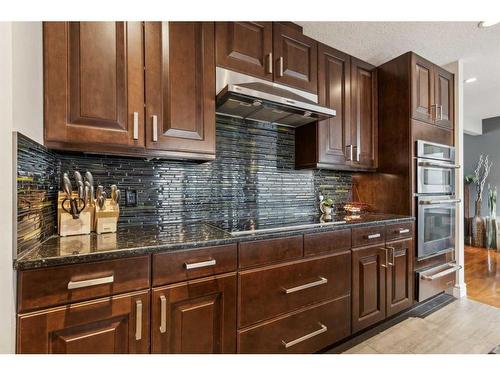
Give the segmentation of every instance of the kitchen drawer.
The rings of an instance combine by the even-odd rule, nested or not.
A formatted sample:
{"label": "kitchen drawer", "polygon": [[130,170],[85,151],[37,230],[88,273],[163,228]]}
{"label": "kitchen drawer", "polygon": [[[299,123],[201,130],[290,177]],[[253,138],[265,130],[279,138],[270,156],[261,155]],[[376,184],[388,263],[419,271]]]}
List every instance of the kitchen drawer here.
{"label": "kitchen drawer", "polygon": [[176,282],[228,272],[235,271],[237,267],[237,244],[231,244],[222,246],[201,248],[175,252],[163,253],[154,254],[152,263],[153,277],[153,285],[158,286]]}
{"label": "kitchen drawer", "polygon": [[85,300],[148,288],[150,284],[150,258],[148,254],[144,256],[127,258],[105,261],[22,271],[19,273],[18,292],[18,311],[25,311]]}
{"label": "kitchen drawer", "polygon": [[352,247],[369,246],[375,244],[381,243],[385,243],[385,228],[384,224],[379,226],[372,226],[352,229]]}
{"label": "kitchen drawer", "polygon": [[413,222],[407,222],[403,223],[393,224],[386,226],[386,239],[387,241],[406,238],[413,238],[414,232],[414,227]]}
{"label": "kitchen drawer", "polygon": [[239,327],[243,327],[316,303],[329,299],[335,298],[350,294],[351,280],[351,251],[346,251],[342,253],[266,267],[255,270],[240,272],[239,277]]}
{"label": "kitchen drawer", "polygon": [[303,235],[298,236],[288,237],[267,240],[262,240],[247,242],[241,242],[239,245],[239,267],[244,268],[263,265],[275,262],[283,261],[300,258],[303,256]]}
{"label": "kitchen drawer", "polygon": [[351,247],[351,232],[349,228],[345,230],[342,230],[322,233],[308,234],[304,235],[304,252],[305,256],[321,254],[322,253],[332,253],[341,252]]}
{"label": "kitchen drawer", "polygon": [[335,300],[330,300],[266,322],[250,328],[238,331],[238,353],[260,353],[264,354],[273,353],[314,353],[350,335],[350,296],[345,296]]}

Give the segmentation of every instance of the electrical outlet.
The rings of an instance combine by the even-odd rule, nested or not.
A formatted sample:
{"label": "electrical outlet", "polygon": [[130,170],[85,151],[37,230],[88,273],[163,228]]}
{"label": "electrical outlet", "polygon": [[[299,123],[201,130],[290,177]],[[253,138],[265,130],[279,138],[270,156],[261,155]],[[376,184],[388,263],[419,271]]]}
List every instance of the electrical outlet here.
{"label": "electrical outlet", "polygon": [[137,197],[138,198],[137,190],[126,190],[125,199],[125,203],[127,207],[136,207],[138,203]]}

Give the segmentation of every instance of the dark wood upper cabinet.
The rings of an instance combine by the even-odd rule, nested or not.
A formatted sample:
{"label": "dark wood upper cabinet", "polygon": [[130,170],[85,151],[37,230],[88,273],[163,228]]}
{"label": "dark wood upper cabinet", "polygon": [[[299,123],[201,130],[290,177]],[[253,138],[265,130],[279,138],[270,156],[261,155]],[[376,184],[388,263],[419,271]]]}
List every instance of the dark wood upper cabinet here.
{"label": "dark wood upper cabinet", "polygon": [[451,73],[439,67],[435,67],[435,92],[436,116],[436,125],[448,128],[453,129],[454,125],[454,75]]}
{"label": "dark wood upper cabinet", "polygon": [[346,162],[346,146],[350,139],[350,120],[351,116],[350,109],[351,82],[350,67],[351,59],[349,55],[324,45],[320,43],[318,51],[318,96],[319,104],[336,110],[336,116],[327,120],[319,122],[318,127],[318,162],[339,165],[344,165]]}
{"label": "dark wood upper cabinet", "polygon": [[214,24],[210,22],[146,22],[145,28],[146,105],[146,148],[164,153],[168,156],[204,160],[214,159],[215,155],[215,69],[214,46]]}
{"label": "dark wood upper cabinet", "polygon": [[412,116],[414,119],[429,123],[433,123],[434,121],[434,80],[434,64],[414,54],[413,53],[412,58]]}
{"label": "dark wood upper cabinet", "polygon": [[391,242],[387,242],[388,254],[389,258],[388,263],[386,285],[387,307],[387,316],[390,316],[412,306],[413,297],[413,261],[414,251],[413,240],[410,238],[408,239]]}
{"label": "dark wood upper cabinet", "polygon": [[377,166],[377,82],[376,69],[374,66],[355,58],[351,58],[351,116],[350,137],[347,143],[353,146],[353,159],[351,162],[354,166],[362,168],[372,169]]}
{"label": "dark wood upper cabinet", "polygon": [[273,22],[215,22],[216,48],[216,61],[217,65],[231,70],[269,80],[273,80],[273,68],[272,47],[273,39],[272,35],[273,29]]}
{"label": "dark wood upper cabinet", "polygon": [[45,143],[49,148],[89,151],[105,151],[113,148],[129,150],[144,147],[143,106],[144,77],[143,70],[142,26],[140,22],[46,22],[43,27],[44,39],[44,123]]}
{"label": "dark wood upper cabinet", "polygon": [[157,353],[197,354],[236,353],[236,292],[237,286],[236,273],[196,280],[155,289],[153,289],[151,322],[152,334],[151,353]]}
{"label": "dark wood upper cabinet", "polygon": [[286,85],[315,93],[317,92],[317,42],[311,38],[304,35],[295,28],[275,22],[273,25],[273,43],[274,75],[274,81]]}
{"label": "dark wood upper cabinet", "polygon": [[386,251],[382,245],[378,245],[368,247],[353,249],[352,254],[352,332],[355,333],[384,319],[386,315],[386,264],[387,260],[386,255]]}
{"label": "dark wood upper cabinet", "polygon": [[411,55],[412,77],[412,118],[420,121],[446,128],[453,129],[454,125],[454,75],[442,68],[417,55],[412,53]]}
{"label": "dark wood upper cabinet", "polygon": [[17,353],[26,354],[110,354],[149,353],[149,291],[135,293],[105,298],[19,315],[17,328],[18,330]]}

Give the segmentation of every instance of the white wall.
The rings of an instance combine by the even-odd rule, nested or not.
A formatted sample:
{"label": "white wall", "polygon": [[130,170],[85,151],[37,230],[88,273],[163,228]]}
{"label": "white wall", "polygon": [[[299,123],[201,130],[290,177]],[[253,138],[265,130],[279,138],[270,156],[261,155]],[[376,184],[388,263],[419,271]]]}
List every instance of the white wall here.
{"label": "white wall", "polygon": [[14,193],[16,181],[14,175],[16,171],[13,167],[15,158],[12,131],[17,130],[39,142],[43,142],[43,126],[42,41],[42,27],[41,22],[28,22],[24,23],[0,22],[0,117],[2,121],[0,128],[0,170],[2,174],[0,181],[0,235],[1,242],[0,251],[0,294],[2,298],[0,305],[0,353],[13,353],[15,348],[15,273],[13,269],[13,253],[15,249],[14,234],[13,236],[16,205]]}
{"label": "white wall", "polygon": [[12,38],[12,23],[0,22],[0,117],[2,121],[0,128],[0,168],[2,175],[0,182],[0,224],[0,236],[1,240],[0,255],[0,294],[2,298],[0,305],[0,353],[14,352],[15,310],[13,259],[13,236],[12,232],[13,210],[12,196],[13,190],[12,167],[13,158],[12,153]]}

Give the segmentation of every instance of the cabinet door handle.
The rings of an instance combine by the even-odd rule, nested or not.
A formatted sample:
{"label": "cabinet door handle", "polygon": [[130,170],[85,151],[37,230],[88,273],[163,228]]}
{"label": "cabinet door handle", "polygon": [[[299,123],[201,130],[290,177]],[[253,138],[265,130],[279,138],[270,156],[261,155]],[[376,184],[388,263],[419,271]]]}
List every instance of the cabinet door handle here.
{"label": "cabinet door handle", "polygon": [[408,229],[401,229],[403,228],[399,229],[398,233],[401,234],[405,234],[410,232],[410,230]]}
{"label": "cabinet door handle", "polygon": [[355,159],[356,162],[359,162],[360,159],[359,150],[358,146],[351,146],[353,147],[351,148],[356,150],[355,153],[356,158]]}
{"label": "cabinet door handle", "polygon": [[347,161],[352,161],[352,145],[348,145],[346,146],[345,147],[346,151],[345,152]]}
{"label": "cabinet door handle", "polygon": [[283,77],[284,72],[284,68],[283,66],[284,64],[283,57],[281,56],[278,61],[279,67],[278,71],[278,75],[279,77]]}
{"label": "cabinet door handle", "polygon": [[[430,115],[431,120],[437,120],[437,106],[436,104],[432,104],[430,107],[430,112],[429,117]],[[433,115],[434,113],[434,117]]]}
{"label": "cabinet door handle", "polygon": [[136,328],[135,339],[138,341],[142,339],[142,301],[137,299],[136,304]]}
{"label": "cabinet door handle", "polygon": [[317,330],[303,336],[291,341],[287,342],[284,340],[282,340],[282,344],[283,344],[285,348],[289,348],[293,346],[323,333],[327,331],[327,327],[323,324],[318,322],[320,329]]}
{"label": "cabinet door handle", "polygon": [[367,239],[373,239],[380,238],[381,236],[381,234],[379,233],[374,233],[376,234],[371,234],[366,236]]}
{"label": "cabinet door handle", "polygon": [[184,265],[185,269],[190,270],[188,269],[193,269],[207,267],[216,265],[216,261],[215,259],[211,259],[211,260],[194,263],[184,263]]}
{"label": "cabinet door handle", "polygon": [[395,257],[394,252],[395,252],[395,248],[391,246],[387,246],[386,248],[389,252],[390,250],[391,258],[391,262],[389,262],[389,258],[386,252],[386,257],[387,261],[386,262],[388,266],[394,266],[394,261]]}
{"label": "cabinet door handle", "polygon": [[83,288],[93,286],[107,284],[113,283],[114,281],[114,277],[113,275],[105,277],[78,281],[69,281],[67,287],[68,290]]}
{"label": "cabinet door handle", "polygon": [[158,140],[158,130],[157,115],[153,115],[152,118],[153,136],[153,142],[157,142]]}
{"label": "cabinet door handle", "polygon": [[161,295],[160,298],[160,331],[161,333],[165,333],[166,331],[166,297],[163,295]]}
{"label": "cabinet door handle", "polygon": [[295,287],[289,288],[283,288],[283,290],[286,294],[290,294],[296,292],[306,289],[314,287],[325,284],[329,281],[327,279],[323,277],[319,277],[319,280],[301,285]]}
{"label": "cabinet door handle", "polygon": [[134,112],[133,115],[133,138],[134,140],[138,140],[139,136],[139,116],[138,112]]}
{"label": "cabinet door handle", "polygon": [[[439,121],[442,121],[443,119],[443,107],[444,106],[440,105],[436,107],[439,108]],[[436,116],[437,118],[437,113]]]}
{"label": "cabinet door handle", "polygon": [[272,74],[273,72],[273,56],[271,51],[268,55],[267,68],[267,73]]}

